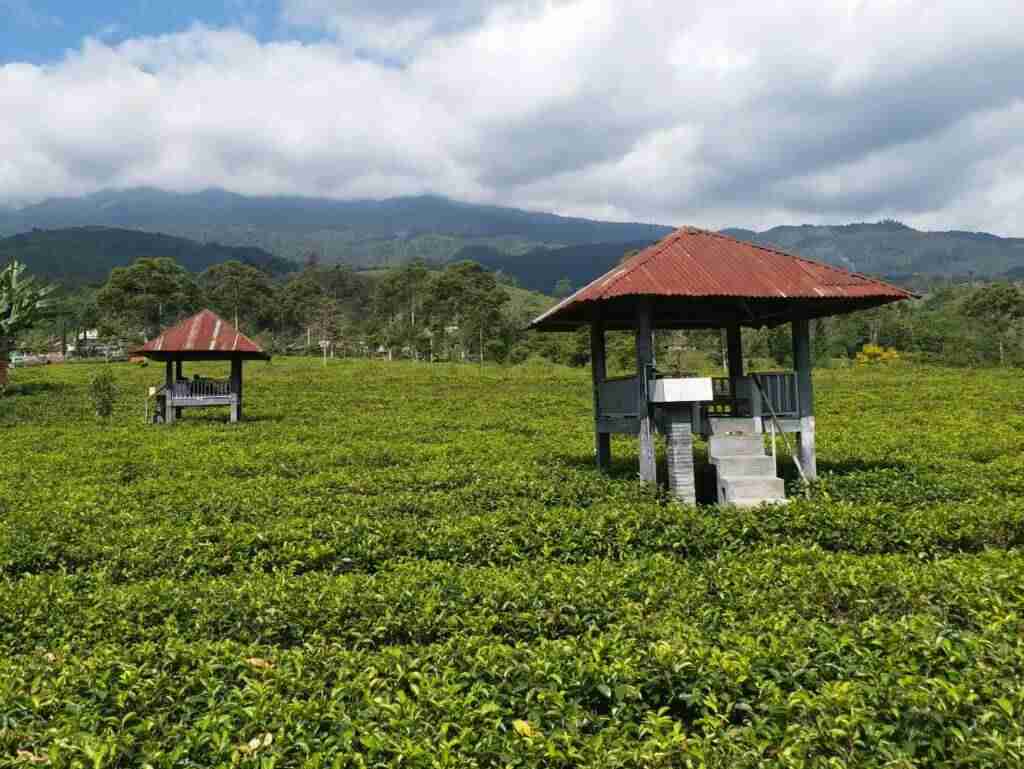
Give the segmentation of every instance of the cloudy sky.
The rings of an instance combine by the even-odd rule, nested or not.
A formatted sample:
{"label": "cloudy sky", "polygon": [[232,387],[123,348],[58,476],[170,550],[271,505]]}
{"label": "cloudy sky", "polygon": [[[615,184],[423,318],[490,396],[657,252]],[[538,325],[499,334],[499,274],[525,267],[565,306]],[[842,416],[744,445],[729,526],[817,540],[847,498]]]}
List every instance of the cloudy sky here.
{"label": "cloudy sky", "polygon": [[215,186],[250,195],[281,193],[353,198],[430,192],[468,200],[612,219],[709,226],[860,221],[891,217],[928,229],[977,229],[1024,237],[1024,3],[1018,0],[723,0],[712,3],[677,0],[292,0],[0,0],[0,204],[15,205],[113,187],[148,185],[185,192]]}

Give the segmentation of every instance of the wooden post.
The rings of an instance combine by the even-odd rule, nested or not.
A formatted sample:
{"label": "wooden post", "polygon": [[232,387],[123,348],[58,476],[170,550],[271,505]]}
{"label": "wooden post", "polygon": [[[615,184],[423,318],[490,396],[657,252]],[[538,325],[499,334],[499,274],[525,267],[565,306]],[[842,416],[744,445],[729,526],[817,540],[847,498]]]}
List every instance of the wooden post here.
{"label": "wooden post", "polygon": [[235,402],[231,408],[231,422],[237,422],[242,418],[243,404],[242,361],[239,357],[232,357],[231,362],[230,387],[232,392],[235,396]]}
{"label": "wooden post", "polygon": [[800,430],[798,438],[798,452],[801,465],[808,480],[817,479],[814,408],[810,332],[809,320],[804,319],[792,321],[792,337],[794,366],[796,374]]}
{"label": "wooden post", "polygon": [[611,453],[610,434],[601,432],[599,428],[600,418],[600,386],[605,380],[607,374],[605,334],[604,324],[598,312],[591,324],[590,332],[591,350],[591,359],[595,428],[595,447],[596,461],[598,470],[603,472],[607,470],[610,464]]}
{"label": "wooden post", "polygon": [[175,420],[176,412],[173,406],[174,364],[173,359],[167,359],[165,366],[165,380],[164,409],[164,417],[165,423],[173,423]]}
{"label": "wooden post", "polygon": [[[182,362],[182,358],[175,356],[175,382],[181,381],[183,379]],[[183,409],[177,406],[174,410],[174,417],[176,421],[181,418]]]}
{"label": "wooden post", "polygon": [[639,419],[639,474],[642,481],[653,483],[657,483],[657,474],[653,417],[649,401],[649,376],[654,364],[653,333],[653,312],[649,298],[641,297],[637,308],[636,323],[636,349],[638,392],[637,412]]}
{"label": "wooden post", "polygon": [[727,327],[727,335],[728,373],[731,380],[744,376],[742,341],[742,334],[740,325],[738,324],[732,324]]}

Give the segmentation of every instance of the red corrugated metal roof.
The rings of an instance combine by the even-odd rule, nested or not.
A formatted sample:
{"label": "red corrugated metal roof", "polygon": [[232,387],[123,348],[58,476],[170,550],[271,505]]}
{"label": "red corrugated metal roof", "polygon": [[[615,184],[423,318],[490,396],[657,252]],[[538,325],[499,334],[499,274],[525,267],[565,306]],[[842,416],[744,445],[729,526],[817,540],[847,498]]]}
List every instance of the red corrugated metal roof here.
{"label": "red corrugated metal roof", "polygon": [[685,226],[631,257],[575,293],[535,320],[532,325],[553,327],[559,319],[577,315],[581,304],[607,301],[625,297],[648,297],[750,300],[792,300],[798,303],[828,300],[875,301],[881,303],[914,297],[912,293],[879,280],[713,232]]}
{"label": "red corrugated metal roof", "polygon": [[200,312],[163,331],[159,336],[146,343],[138,352],[144,355],[164,357],[171,354],[195,355],[199,357],[230,357],[234,355],[240,355],[244,357],[266,357],[264,352],[257,344],[209,309],[205,309]]}

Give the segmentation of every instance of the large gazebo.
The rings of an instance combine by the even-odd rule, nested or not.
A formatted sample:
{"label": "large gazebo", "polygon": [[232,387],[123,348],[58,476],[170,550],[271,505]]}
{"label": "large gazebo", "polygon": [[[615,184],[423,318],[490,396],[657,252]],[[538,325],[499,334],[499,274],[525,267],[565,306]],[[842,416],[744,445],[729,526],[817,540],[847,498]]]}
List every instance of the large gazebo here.
{"label": "large gazebo", "polygon": [[[153,392],[157,400],[156,421],[173,422],[180,417],[184,408],[227,406],[230,410],[230,422],[237,422],[242,418],[243,396],[243,360],[269,360],[270,356],[249,338],[209,309],[205,309],[168,329],[132,353],[165,363],[165,383]],[[228,379],[186,378],[183,371],[183,361],[230,361],[230,374]]]}
{"label": "large gazebo", "polygon": [[[682,484],[679,496],[689,501],[693,499],[692,432],[710,437],[712,462],[719,467],[719,501],[761,501],[765,484],[756,485],[754,467],[765,466],[762,433],[768,430],[799,434],[795,457],[801,472],[809,481],[816,477],[815,425],[809,320],[871,308],[914,297],[912,293],[879,280],[709,231],[686,226],[627,259],[534,320],[530,327],[543,331],[565,331],[590,326],[597,467],[605,469],[610,461],[610,435],[618,433],[639,435],[641,480],[657,482],[654,435],[657,424],[684,443],[669,447],[670,487]],[[711,381],[707,395],[677,396],[694,399],[668,411],[657,404],[661,392],[655,367],[653,329],[726,329],[729,376]],[[794,371],[746,376],[743,367],[741,328],[773,327],[791,323]],[[606,375],[605,336],[606,330],[634,330],[636,341],[637,375],[609,380]],[[676,462],[688,463],[675,478]],[[723,482],[720,476],[732,474],[733,482]]]}

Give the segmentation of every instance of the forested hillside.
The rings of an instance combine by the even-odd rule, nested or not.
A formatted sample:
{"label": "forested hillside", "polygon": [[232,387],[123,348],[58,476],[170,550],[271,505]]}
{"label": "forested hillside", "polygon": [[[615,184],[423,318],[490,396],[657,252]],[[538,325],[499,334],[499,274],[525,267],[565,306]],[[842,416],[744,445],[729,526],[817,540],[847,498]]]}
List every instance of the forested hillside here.
{"label": "forested hillside", "polygon": [[514,278],[521,286],[535,291],[564,295],[583,286],[621,261],[626,253],[648,246],[652,241],[634,241],[628,242],[600,243],[551,249],[547,248],[537,248],[520,255],[510,256],[492,248],[481,246],[465,248],[458,253],[457,258],[476,261],[493,270],[500,270]]}
{"label": "forested hillside", "polygon": [[922,232],[895,221],[862,223],[834,226],[780,226],[761,232],[743,229],[730,229],[723,231],[740,239],[756,242],[860,272],[896,277],[917,274],[955,276],[997,276],[1011,271],[1024,269],[1024,238],[1001,238],[990,234],[960,231]]}
{"label": "forested hillside", "polygon": [[258,248],[225,246],[214,243],[203,243],[156,233],[96,226],[87,226],[53,230],[38,230],[0,239],[0,265],[14,258],[26,264],[32,273],[66,285],[105,281],[113,268],[127,265],[141,257],[170,257],[192,272],[199,272],[219,263],[234,260],[257,267],[273,275],[283,274],[296,268],[295,264]]}
{"label": "forested hillside", "polygon": [[447,261],[466,245],[488,245],[504,253],[517,254],[543,244],[565,245],[610,241],[655,240],[672,229],[658,225],[603,222],[507,208],[462,203],[435,196],[402,197],[377,201],[367,200],[347,201],[294,197],[249,197],[214,189],[185,195],[148,188],[101,192],[79,198],[54,199],[16,211],[0,212],[0,233],[17,233],[37,228],[57,228],[98,225],[163,232],[202,241],[263,248],[277,255],[301,261],[311,252],[316,252],[324,262],[368,266],[400,264],[418,258],[436,262]]}
{"label": "forested hillside", "polygon": [[[249,197],[218,190],[181,194],[149,189],[104,191],[86,197],[54,199],[16,211],[0,212],[0,234],[28,233],[35,228],[106,227],[166,233],[204,243],[255,248],[303,265],[311,257],[324,264],[340,263],[363,268],[397,266],[418,259],[437,264],[469,258],[513,276],[523,286],[551,294],[557,284],[577,288],[619,261],[623,252],[657,241],[673,228],[652,224],[604,222],[508,208],[462,203],[434,196],[348,201],[294,197]],[[761,232],[734,227],[725,233],[854,270],[907,281],[930,276],[993,277],[1024,272],[1024,239],[961,231],[921,232],[896,221],[839,225],[780,226]],[[54,265],[81,258],[69,247]]]}

